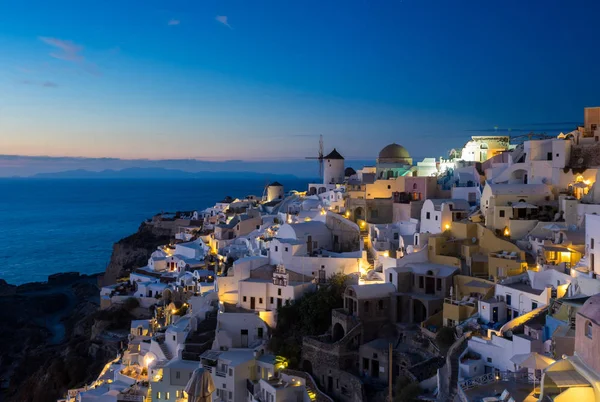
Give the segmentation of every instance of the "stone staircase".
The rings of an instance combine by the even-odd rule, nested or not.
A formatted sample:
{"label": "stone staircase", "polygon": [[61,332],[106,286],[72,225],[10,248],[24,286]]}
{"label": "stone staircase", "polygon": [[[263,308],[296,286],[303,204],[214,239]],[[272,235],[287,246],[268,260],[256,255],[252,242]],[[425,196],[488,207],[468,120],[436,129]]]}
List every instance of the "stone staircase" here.
{"label": "stone staircase", "polygon": [[459,357],[464,352],[468,345],[469,334],[465,334],[458,339],[451,347],[446,358],[446,364],[439,372],[441,385],[438,393],[437,400],[441,402],[453,401],[457,395],[458,389],[459,363]]}
{"label": "stone staircase", "polygon": [[305,381],[307,393],[311,401],[320,402],[333,402],[333,399],[320,390],[312,376],[308,372],[286,369],[281,371],[282,373],[303,378]]}
{"label": "stone staircase", "polygon": [[167,360],[171,360],[173,356],[172,355],[168,349],[165,343],[159,343],[159,346],[164,355]]}

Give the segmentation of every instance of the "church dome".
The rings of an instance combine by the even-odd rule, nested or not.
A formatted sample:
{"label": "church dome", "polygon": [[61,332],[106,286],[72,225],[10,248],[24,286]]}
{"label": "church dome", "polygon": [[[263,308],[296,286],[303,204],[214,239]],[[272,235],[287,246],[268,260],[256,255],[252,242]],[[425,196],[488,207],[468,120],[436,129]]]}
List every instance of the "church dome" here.
{"label": "church dome", "polygon": [[394,143],[388,145],[381,150],[379,154],[379,159],[403,159],[410,158],[408,151],[402,146],[398,144]]}

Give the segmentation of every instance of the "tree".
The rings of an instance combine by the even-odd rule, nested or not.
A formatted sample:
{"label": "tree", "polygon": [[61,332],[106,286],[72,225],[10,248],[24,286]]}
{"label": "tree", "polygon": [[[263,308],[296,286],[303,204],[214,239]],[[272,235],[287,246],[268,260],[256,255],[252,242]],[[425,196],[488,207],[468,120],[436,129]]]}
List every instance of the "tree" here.
{"label": "tree", "polygon": [[130,312],[136,308],[139,307],[140,304],[138,299],[133,297],[128,297],[123,303],[123,307],[126,311]]}
{"label": "tree", "polygon": [[455,331],[454,327],[442,327],[437,331],[435,340],[438,346],[442,349],[446,349],[450,348],[455,341]]}
{"label": "tree", "polygon": [[288,359],[290,367],[297,367],[299,363],[301,354],[302,337],[320,335],[327,331],[331,325],[331,309],[343,307],[343,293],[348,282],[348,278],[342,274],[336,274],[331,277],[327,284],[319,287],[316,291],[306,294],[301,298],[291,303],[287,303],[279,308],[277,314],[277,324],[269,344],[269,350]]}

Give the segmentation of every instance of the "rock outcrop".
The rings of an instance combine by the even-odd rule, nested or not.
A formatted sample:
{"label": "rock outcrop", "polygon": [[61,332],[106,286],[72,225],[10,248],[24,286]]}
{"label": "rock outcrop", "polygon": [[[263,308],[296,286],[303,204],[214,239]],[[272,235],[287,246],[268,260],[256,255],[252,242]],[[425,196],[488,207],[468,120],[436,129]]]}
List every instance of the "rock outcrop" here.
{"label": "rock outcrop", "polygon": [[115,284],[118,278],[126,276],[135,269],[141,267],[146,266],[149,258],[152,253],[159,246],[168,243],[171,237],[171,230],[160,228],[148,223],[143,223],[136,233],[121,240],[114,244],[113,251],[109,264],[106,269],[103,282],[106,285]]}

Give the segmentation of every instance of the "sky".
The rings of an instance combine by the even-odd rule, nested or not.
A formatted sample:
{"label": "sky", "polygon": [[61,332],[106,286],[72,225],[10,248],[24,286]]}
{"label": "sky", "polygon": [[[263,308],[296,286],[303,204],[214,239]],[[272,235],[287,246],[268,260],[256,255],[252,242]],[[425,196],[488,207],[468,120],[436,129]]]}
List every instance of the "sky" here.
{"label": "sky", "polygon": [[302,159],[317,153],[319,134],[324,136],[326,152],[335,147],[348,159],[371,160],[391,141],[404,145],[413,156],[440,156],[465,143],[472,134],[543,131],[553,134],[572,129],[583,120],[583,107],[600,105],[598,1],[518,0],[301,0],[103,0],[24,0],[0,2],[0,155],[143,159],[185,159],[267,161]]}

